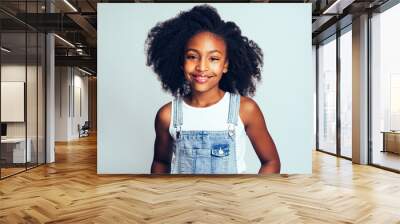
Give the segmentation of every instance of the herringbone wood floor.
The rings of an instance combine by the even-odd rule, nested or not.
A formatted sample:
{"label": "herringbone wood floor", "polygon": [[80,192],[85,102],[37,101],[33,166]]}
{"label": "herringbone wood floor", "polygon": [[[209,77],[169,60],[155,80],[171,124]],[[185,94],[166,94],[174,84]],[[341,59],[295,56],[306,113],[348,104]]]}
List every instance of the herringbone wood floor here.
{"label": "herringbone wood floor", "polygon": [[400,175],[372,167],[355,165],[348,161],[318,152],[313,153],[313,175],[267,176],[246,175],[238,177],[206,177],[202,176],[188,177],[159,177],[122,175],[100,176],[96,175],[96,138],[90,137],[77,141],[56,145],[56,163],[40,167],[4,180],[0,181],[0,223],[180,223],[375,223],[400,223]]}

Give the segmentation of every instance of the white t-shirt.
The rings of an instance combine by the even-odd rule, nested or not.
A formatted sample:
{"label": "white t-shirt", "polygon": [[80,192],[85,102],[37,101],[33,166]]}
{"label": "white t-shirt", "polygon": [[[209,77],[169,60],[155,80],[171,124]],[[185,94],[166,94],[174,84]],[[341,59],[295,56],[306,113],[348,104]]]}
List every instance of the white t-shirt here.
{"label": "white t-shirt", "polygon": [[[182,105],[183,119],[183,124],[180,129],[183,131],[195,130],[202,131],[200,130],[215,131],[223,131],[228,129],[228,118],[230,93],[226,92],[222,99],[215,104],[207,107],[194,107],[187,104],[183,101]],[[239,115],[238,119],[238,123],[235,128],[235,134],[236,156],[238,173],[243,173],[246,169],[244,157],[245,153],[246,139],[247,137],[242,120]],[[171,120],[169,128],[169,132],[172,138],[176,141],[176,132],[173,123],[174,105],[172,105],[171,112]],[[173,154],[172,160],[173,162],[175,158]]]}

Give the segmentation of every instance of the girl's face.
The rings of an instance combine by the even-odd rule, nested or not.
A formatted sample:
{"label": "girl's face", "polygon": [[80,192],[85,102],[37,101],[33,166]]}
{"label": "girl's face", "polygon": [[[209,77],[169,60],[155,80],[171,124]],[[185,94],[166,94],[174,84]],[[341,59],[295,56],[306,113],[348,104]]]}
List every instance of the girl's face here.
{"label": "girl's face", "polygon": [[228,71],[228,63],[225,43],[223,39],[210,32],[202,32],[193,36],[188,42],[186,48],[184,57],[183,68],[186,80],[190,83],[193,92],[206,92],[213,89],[219,88],[218,84],[222,77],[222,75]]}

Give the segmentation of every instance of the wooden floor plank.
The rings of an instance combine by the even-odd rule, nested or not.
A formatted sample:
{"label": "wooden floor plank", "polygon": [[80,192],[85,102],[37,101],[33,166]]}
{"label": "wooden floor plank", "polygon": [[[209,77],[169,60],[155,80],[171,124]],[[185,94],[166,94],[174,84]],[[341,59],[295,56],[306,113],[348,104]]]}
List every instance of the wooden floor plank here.
{"label": "wooden floor plank", "polygon": [[96,174],[96,137],[92,136],[78,141],[56,144],[56,163],[42,166],[0,181],[0,223],[400,223],[400,175],[369,166],[356,165],[347,160],[341,159],[319,152],[313,152],[313,175],[273,175],[267,176],[247,175],[214,177],[200,176],[178,177],[160,176],[156,177],[132,175],[108,175],[100,176]]}

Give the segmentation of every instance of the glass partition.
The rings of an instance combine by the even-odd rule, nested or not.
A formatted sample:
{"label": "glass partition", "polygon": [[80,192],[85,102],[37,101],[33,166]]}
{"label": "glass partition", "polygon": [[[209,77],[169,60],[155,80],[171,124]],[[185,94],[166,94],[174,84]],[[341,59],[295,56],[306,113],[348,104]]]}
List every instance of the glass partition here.
{"label": "glass partition", "polygon": [[31,151],[27,151],[26,136],[26,86],[26,76],[27,72],[26,59],[27,54],[26,49],[26,32],[4,33],[1,34],[1,45],[2,49],[1,54],[1,104],[0,108],[1,112],[1,121],[3,128],[1,143],[1,176],[4,177],[26,170],[26,162],[31,162]]}
{"label": "glass partition", "polygon": [[37,161],[39,165],[45,163],[45,157],[46,159],[45,150],[45,99],[45,95],[46,91],[45,90],[46,86],[45,81],[46,81],[45,76],[46,55],[45,48],[46,43],[45,34],[41,33],[38,33],[38,61],[37,68],[38,72],[37,77],[37,91],[38,97],[37,96],[38,103],[37,108],[37,127],[38,131],[37,136]]}
{"label": "glass partition", "polygon": [[322,43],[318,48],[318,118],[318,149],[327,152],[336,154],[336,84],[336,40],[335,36],[325,43]]}
{"label": "glass partition", "polygon": [[[36,29],[27,29],[27,68],[28,66],[27,75],[27,118],[27,141],[29,145],[31,152],[31,161],[26,164],[29,169],[38,165],[38,78],[39,72],[38,68],[39,58],[38,53],[39,37],[38,33]],[[27,1],[27,6],[25,11],[31,15],[42,12],[41,7],[38,1]],[[39,20],[38,17],[33,16],[29,21],[33,24],[38,24]]]}
{"label": "glass partition", "polygon": [[38,147],[37,140],[38,124],[37,126],[38,118],[38,101],[37,103],[38,93],[37,83],[38,77],[38,65],[37,67],[38,59],[38,51],[37,46],[38,36],[36,32],[28,32],[27,35],[27,98],[27,109],[27,138],[26,140],[28,145],[26,150],[30,151],[30,159],[27,164],[28,168],[32,167],[37,165],[37,161],[38,153],[37,154]]}
{"label": "glass partition", "polygon": [[41,164],[45,163],[45,69],[45,61],[46,57],[45,46],[46,42],[45,38],[45,34],[31,26],[17,19],[15,17],[24,16],[24,13],[41,13],[45,10],[44,5],[45,1],[1,1],[0,7],[9,11],[13,11],[15,16],[0,12],[0,37],[1,55],[0,59],[1,103],[0,107],[1,129],[2,137],[0,147],[0,178],[4,178]]}

